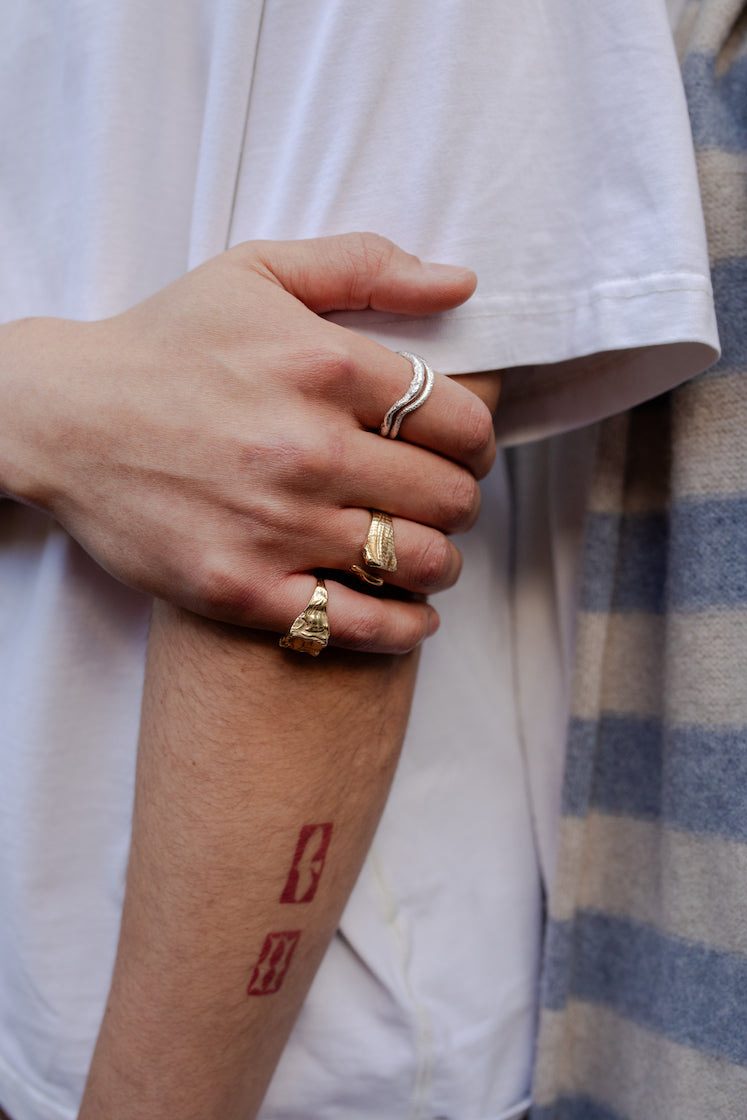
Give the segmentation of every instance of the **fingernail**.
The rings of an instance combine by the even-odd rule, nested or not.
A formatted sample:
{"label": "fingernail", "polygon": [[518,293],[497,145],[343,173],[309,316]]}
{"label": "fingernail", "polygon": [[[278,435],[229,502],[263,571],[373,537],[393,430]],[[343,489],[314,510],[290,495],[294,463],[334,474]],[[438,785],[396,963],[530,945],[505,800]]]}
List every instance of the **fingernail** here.
{"label": "fingernail", "polygon": [[431,262],[422,262],[423,268],[429,271],[446,276],[453,277],[459,275],[465,275],[475,276],[472,270],[463,266]]}

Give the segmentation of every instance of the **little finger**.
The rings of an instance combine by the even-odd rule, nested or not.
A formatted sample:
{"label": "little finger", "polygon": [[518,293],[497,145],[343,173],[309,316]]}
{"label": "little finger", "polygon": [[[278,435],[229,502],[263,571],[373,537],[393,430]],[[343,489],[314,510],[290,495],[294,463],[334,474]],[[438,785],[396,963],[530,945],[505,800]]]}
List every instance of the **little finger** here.
{"label": "little finger", "polygon": [[[378,598],[357,591],[333,580],[325,580],[326,600],[324,607],[330,644],[357,651],[382,654],[402,654],[410,651],[435,632],[439,624],[437,612],[427,603]],[[290,634],[308,609],[317,593],[320,581],[308,574],[288,578],[284,590],[288,603],[295,601],[295,615],[289,611],[284,623],[284,637]],[[312,628],[318,620],[318,615],[310,620]],[[317,652],[324,653],[321,643]]]}

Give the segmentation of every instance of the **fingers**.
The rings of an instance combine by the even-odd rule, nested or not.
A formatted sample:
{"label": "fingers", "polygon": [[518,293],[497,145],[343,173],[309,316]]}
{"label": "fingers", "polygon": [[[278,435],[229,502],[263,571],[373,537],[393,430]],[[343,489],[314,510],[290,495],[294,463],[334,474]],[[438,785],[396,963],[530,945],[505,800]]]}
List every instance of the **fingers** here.
{"label": "fingers", "polygon": [[[401,314],[423,316],[446,310],[464,302],[473,292],[477,280],[471,270],[426,264],[383,238],[370,234],[348,234],[339,236],[288,242],[250,242],[232,249],[254,271],[278,285],[317,315],[330,311],[368,308]],[[305,340],[315,339],[317,351],[311,359],[304,354],[304,382],[311,398],[331,392],[348,413],[352,408],[360,424],[377,432],[389,407],[402,396],[411,380],[412,368],[407,359],[336,324],[310,317],[303,330]],[[428,402],[405,418],[399,437],[463,464],[479,478],[488,473],[496,454],[491,412],[473,393],[440,374]]]}
{"label": "fingers", "polygon": [[[492,415],[488,407],[471,390],[436,371],[433,389],[426,402],[404,418],[397,442],[405,442],[426,448],[465,466],[478,478],[484,477],[492,467],[496,454]],[[340,377],[338,399],[342,407],[352,410],[359,423],[368,430],[378,432],[385,415],[393,403],[402,397],[411,381],[413,370],[409,360],[371,341],[332,324],[327,324],[329,330],[338,332],[339,347],[347,352],[347,361],[344,365],[344,377]]]}
{"label": "fingers", "polygon": [[[401,654],[413,649],[438,629],[439,621],[437,612],[425,601],[408,601],[375,597],[328,578],[325,582],[328,594],[327,613],[330,631],[330,644],[353,650],[383,654]],[[234,609],[228,611],[205,609],[203,604],[183,604],[196,613],[232,623],[273,632],[279,636],[287,634],[296,618],[302,614],[308,606],[317,584],[316,577],[308,573],[299,573],[263,586],[261,599],[253,594],[244,617]]]}
{"label": "fingers", "polygon": [[395,516],[449,533],[464,532],[474,525],[480,510],[480,491],[478,483],[469,471],[448,460],[399,441],[390,441],[368,432],[360,432],[351,437],[352,447],[344,459],[349,465],[337,483],[336,497],[340,506],[382,509]]}
{"label": "fingers", "polygon": [[[326,584],[329,598],[327,608],[331,644],[348,649],[374,653],[399,654],[409,651],[435,632],[438,626],[438,617],[434,609],[425,602],[410,602],[377,597],[366,592],[362,584],[360,591],[328,578]],[[389,584],[424,594],[441,590],[453,585],[459,576],[462,560],[459,550],[443,535],[425,527],[395,518],[393,522],[397,563],[396,572],[378,572]],[[348,570],[353,563],[363,564],[362,547],[371,520],[364,510],[348,511],[343,521],[340,547],[330,553],[324,565]],[[288,577],[283,583],[282,597],[288,604],[286,631],[307,605],[315,586],[315,578],[304,573]]]}
{"label": "fingers", "polygon": [[[385,654],[403,654],[414,648],[437,630],[439,622],[437,613],[428,603],[381,599],[359,592],[328,578],[326,584],[328,595],[327,613],[330,631],[330,644],[362,652]],[[316,585],[315,576],[299,575],[287,580],[283,587],[283,599],[287,607],[284,622],[271,628],[286,633],[296,617],[305,609]]]}
{"label": "fingers", "polygon": [[[323,539],[315,539],[313,553],[303,571],[263,576],[256,570],[248,582],[236,571],[220,581],[220,592],[213,595],[211,601],[188,602],[184,605],[200,614],[284,634],[308,604],[317,582],[310,572],[316,569],[348,573],[353,564],[364,565],[362,552],[371,518],[367,510],[346,510],[329,519]],[[407,652],[437,630],[437,613],[425,602],[380,597],[361,582],[359,591],[352,576],[350,587],[331,578],[326,579],[329,596],[328,612],[332,643],[353,650],[392,654]],[[462,560],[459,550],[442,533],[395,517],[393,521],[397,571],[380,573],[388,585],[424,595],[451,587],[460,575]]]}
{"label": "fingers", "polygon": [[366,308],[412,315],[431,314],[456,306],[470,297],[476,287],[476,276],[471,270],[454,266],[426,264],[384,238],[371,233],[351,233],[338,236],[286,242],[250,242],[245,248],[248,253],[255,255],[283,288],[319,314],[336,310],[354,310]]}
{"label": "fingers", "polygon": [[430,604],[378,598],[355,591],[341,584],[327,579],[326,584],[329,596],[328,611],[331,644],[360,652],[399,654],[408,652],[436,632],[439,624],[438,614]]}
{"label": "fingers", "polygon": [[400,428],[398,439],[433,451],[467,467],[477,479],[485,477],[493,466],[496,450],[492,414],[486,405],[469,390],[443,375],[437,374],[432,393],[423,405],[405,417]]}
{"label": "fingers", "polygon": [[[370,569],[386,583],[414,593],[429,594],[444,590],[455,584],[461,571],[462,557],[458,548],[443,534],[428,527],[395,517],[393,523],[397,568],[394,572]],[[363,546],[370,526],[371,516],[368,510],[352,509],[343,512],[333,523],[335,532],[326,542],[324,553],[312,567],[349,571],[354,564],[365,567],[363,556]]]}

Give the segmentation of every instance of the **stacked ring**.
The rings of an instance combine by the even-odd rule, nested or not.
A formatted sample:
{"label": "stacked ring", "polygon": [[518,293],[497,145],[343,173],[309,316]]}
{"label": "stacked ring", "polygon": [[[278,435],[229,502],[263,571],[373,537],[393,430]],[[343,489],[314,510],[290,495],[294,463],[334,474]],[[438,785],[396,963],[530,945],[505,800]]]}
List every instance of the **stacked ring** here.
{"label": "stacked ring", "polygon": [[405,394],[393,404],[386,414],[380,428],[380,435],[386,438],[395,439],[399,433],[400,427],[405,417],[424,404],[430,395],[433,388],[435,377],[433,370],[422,358],[412,353],[400,351],[399,354],[409,360],[413,367],[413,377]]}

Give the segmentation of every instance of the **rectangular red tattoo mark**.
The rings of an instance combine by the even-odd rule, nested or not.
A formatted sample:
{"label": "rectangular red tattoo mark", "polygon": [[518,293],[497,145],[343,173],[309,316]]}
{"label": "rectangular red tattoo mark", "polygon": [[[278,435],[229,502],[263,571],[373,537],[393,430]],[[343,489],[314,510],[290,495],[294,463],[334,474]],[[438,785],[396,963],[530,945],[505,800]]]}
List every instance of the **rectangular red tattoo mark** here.
{"label": "rectangular red tattoo mark", "polygon": [[262,995],[275,993],[281,988],[301,933],[299,930],[268,933],[258,960],[254,968],[247,991],[247,995]]}
{"label": "rectangular red tattoo mark", "polygon": [[280,903],[309,903],[314,898],[325,861],[333,829],[332,823],[306,825],[301,829],[288,878],[280,898]]}

